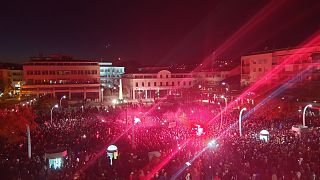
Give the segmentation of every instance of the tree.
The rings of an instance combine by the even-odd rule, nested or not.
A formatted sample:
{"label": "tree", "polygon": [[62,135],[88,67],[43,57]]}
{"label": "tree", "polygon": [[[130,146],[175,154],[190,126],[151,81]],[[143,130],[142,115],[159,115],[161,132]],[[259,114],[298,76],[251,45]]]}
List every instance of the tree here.
{"label": "tree", "polygon": [[11,110],[13,111],[0,109],[0,139],[1,139],[9,143],[16,143],[22,141],[26,139],[26,133],[27,125],[31,126],[30,127],[31,133],[37,126],[37,125],[35,121],[34,121],[36,117],[35,114],[31,108],[27,107],[22,107],[24,108],[16,109]]}

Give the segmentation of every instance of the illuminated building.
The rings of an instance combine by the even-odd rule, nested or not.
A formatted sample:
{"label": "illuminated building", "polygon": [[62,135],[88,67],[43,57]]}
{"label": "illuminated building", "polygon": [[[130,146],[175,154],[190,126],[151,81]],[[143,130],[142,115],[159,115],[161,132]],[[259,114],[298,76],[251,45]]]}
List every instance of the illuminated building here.
{"label": "illuminated building", "polygon": [[260,53],[250,55],[242,56],[241,59],[241,86],[248,86],[258,81],[268,72],[284,61],[286,60],[290,60],[290,63],[285,64],[282,71],[275,76],[269,77],[266,79],[268,83],[278,83],[287,78],[294,77],[294,75],[311,65],[314,68],[312,73],[300,82],[295,84],[295,87],[302,85],[302,82],[315,82],[319,82],[320,78],[320,74],[319,72],[320,68],[319,64],[320,60],[320,46],[310,47],[298,48],[283,50],[278,50],[270,52]]}
{"label": "illuminated building", "polygon": [[107,88],[111,88],[118,87],[119,83],[119,80],[124,73],[125,72],[125,68],[121,66],[115,66],[110,62],[101,62],[99,63],[100,67],[100,78],[101,86]]}
{"label": "illuminated building", "polygon": [[60,98],[65,95],[70,100],[84,100],[99,101],[101,96],[100,87],[100,67],[98,61],[86,60],[74,59],[69,56],[53,55],[55,56],[43,57],[33,57],[28,61],[23,64],[23,69],[24,73],[23,77],[26,84],[22,86],[21,93],[24,95],[34,95],[39,96],[44,95],[48,95],[55,98]]}
{"label": "illuminated building", "polygon": [[15,95],[19,95],[20,93],[21,86],[24,85],[23,76],[23,70],[21,69],[22,70],[14,69],[10,69],[9,71],[11,75],[11,84],[13,88],[13,94]]}
{"label": "illuminated building", "polygon": [[0,93],[4,93],[9,85],[10,84],[9,71],[8,69],[0,69],[0,89],[1,87],[0,91],[1,91]]}
{"label": "illuminated building", "polygon": [[239,67],[229,71],[212,72],[208,71],[202,72],[189,72],[176,70],[171,70],[165,67],[149,67],[147,68],[140,68],[138,72],[136,73],[125,74],[123,77],[123,84],[125,91],[131,99],[147,99],[162,98],[168,95],[181,96],[184,89],[192,88],[192,87],[200,85],[204,88],[207,89],[218,86],[220,83],[222,81],[229,77],[239,74]]}
{"label": "illuminated building", "polygon": [[131,99],[147,99],[162,98],[168,95],[181,95],[181,89],[191,88],[194,84],[194,79],[190,73],[179,73],[171,72],[166,68],[150,67],[148,68],[140,68],[138,73],[125,74],[123,77],[123,85],[126,92]]}
{"label": "illuminated building", "polygon": [[23,77],[23,72],[22,68],[18,65],[9,65],[11,66],[7,66],[0,69],[0,88],[1,93],[12,95],[18,95],[20,92],[20,86],[24,84]]}

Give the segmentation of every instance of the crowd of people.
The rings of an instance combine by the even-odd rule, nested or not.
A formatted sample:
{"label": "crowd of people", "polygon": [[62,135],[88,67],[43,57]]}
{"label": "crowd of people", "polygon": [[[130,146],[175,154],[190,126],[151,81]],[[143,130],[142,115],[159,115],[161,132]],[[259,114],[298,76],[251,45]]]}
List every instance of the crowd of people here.
{"label": "crowd of people", "polygon": [[[62,108],[56,109],[53,114],[53,121],[50,120],[50,114],[38,114],[36,121],[39,126],[31,132],[32,148],[32,156],[30,160],[27,155],[27,141],[11,144],[1,141],[0,166],[4,179],[157,179],[162,180],[171,178],[176,179],[286,179],[320,179],[320,129],[316,128],[319,124],[319,115],[314,111],[310,111],[307,122],[309,127],[314,127],[305,135],[298,135],[290,129],[293,125],[300,124],[301,114],[296,107],[289,107],[280,100],[274,100],[258,108],[252,104],[238,104],[231,106],[226,110],[222,101],[213,103],[194,102],[190,103],[176,101],[170,102],[165,102],[149,105],[126,104],[106,107]],[[49,165],[44,153],[52,150],[67,150],[67,155],[63,160],[63,167],[55,169]],[[120,155],[111,163],[106,151],[107,147],[112,144],[117,145]],[[239,136],[238,125],[239,111],[242,106],[248,107],[243,116],[243,136]],[[267,142],[259,139],[259,132],[264,129],[270,132],[270,137]],[[215,144],[207,145],[214,140]]]}

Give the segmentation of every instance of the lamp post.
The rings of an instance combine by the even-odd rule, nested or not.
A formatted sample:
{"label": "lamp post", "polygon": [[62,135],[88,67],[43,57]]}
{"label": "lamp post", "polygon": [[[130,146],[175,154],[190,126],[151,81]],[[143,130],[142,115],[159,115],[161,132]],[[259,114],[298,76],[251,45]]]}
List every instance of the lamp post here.
{"label": "lamp post", "polygon": [[312,107],[311,103],[310,105],[309,103],[308,105],[304,107],[303,114],[303,125],[305,128],[305,114],[306,110],[308,107]]}
{"label": "lamp post", "polygon": [[28,151],[28,158],[31,159],[31,140],[30,131],[30,127],[27,123],[26,128],[27,126],[27,137]]}
{"label": "lamp post", "polygon": [[220,130],[222,128],[223,118],[222,110],[221,105],[218,101],[218,104],[220,108],[220,119],[221,117],[220,122]]}
{"label": "lamp post", "polygon": [[62,99],[65,99],[67,97],[65,95],[61,97],[59,103],[60,107],[63,107],[61,105]]}
{"label": "lamp post", "polygon": [[56,105],[54,105],[51,109],[51,124],[52,122],[52,116],[53,110],[54,108],[58,108],[59,107],[57,103]]}
{"label": "lamp post", "polygon": [[221,98],[224,99],[225,103],[225,111],[227,108],[227,98],[226,97],[222,95]]}
{"label": "lamp post", "polygon": [[133,125],[132,130],[132,148],[135,148],[135,138],[134,140],[135,136],[135,124],[139,123],[140,121],[141,123],[141,119],[136,117],[134,117],[132,123],[132,127]]}
{"label": "lamp post", "polygon": [[241,109],[239,116],[239,134],[241,138],[242,134],[242,124],[241,126],[242,120],[242,115],[243,111],[247,110],[245,107]]}
{"label": "lamp post", "polygon": [[225,117],[226,119],[227,113],[226,115],[227,107],[227,103],[228,105],[227,100],[227,98],[226,97],[222,95],[221,98],[224,99],[225,103],[225,110],[224,108]]}
{"label": "lamp post", "polygon": [[101,88],[101,102],[103,102],[104,96],[103,98],[104,95],[103,94],[104,90],[105,89]]}

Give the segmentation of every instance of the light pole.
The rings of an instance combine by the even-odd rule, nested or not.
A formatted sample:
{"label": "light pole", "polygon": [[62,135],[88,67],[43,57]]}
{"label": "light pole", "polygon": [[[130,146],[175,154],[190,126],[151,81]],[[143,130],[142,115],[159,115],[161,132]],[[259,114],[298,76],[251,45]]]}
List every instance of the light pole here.
{"label": "light pole", "polygon": [[62,99],[65,99],[67,97],[65,95],[61,97],[60,99],[60,103],[59,104],[61,108],[62,106],[61,105]]}
{"label": "light pole", "polygon": [[226,97],[222,95],[221,98],[224,99],[225,103],[225,111],[227,108],[227,98]]}
{"label": "light pole", "polygon": [[242,120],[242,115],[243,111],[247,110],[245,107],[241,109],[239,116],[239,134],[241,138],[242,134],[242,124],[241,126]]}
{"label": "light pole", "polygon": [[57,103],[56,105],[52,107],[51,112],[51,124],[52,122],[52,113],[54,108],[58,108],[59,107]]}
{"label": "light pole", "polygon": [[101,102],[103,102],[104,96],[103,98],[104,95],[103,94],[104,90],[105,89],[101,88]]}
{"label": "light pole", "polygon": [[221,98],[223,98],[225,102],[225,110],[224,108],[225,117],[226,119],[227,113],[226,115],[227,107],[227,98],[226,97],[222,95]]}
{"label": "light pole", "polygon": [[140,122],[141,122],[140,118],[134,117],[132,123],[133,123],[132,132],[132,148],[135,148],[135,138],[134,140],[135,136],[135,124],[139,123]]}
{"label": "light pole", "polygon": [[305,128],[305,114],[306,110],[308,107],[312,107],[311,103],[310,105],[309,103],[308,105],[304,107],[303,114],[303,125]]}
{"label": "light pole", "polygon": [[28,151],[28,158],[31,159],[31,140],[30,131],[30,127],[27,123],[26,128],[27,126],[27,137]]}
{"label": "light pole", "polygon": [[220,102],[218,102],[218,104],[220,108],[220,119],[221,117],[220,122],[220,130],[222,128],[222,124],[223,120],[222,110]]}

